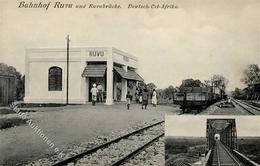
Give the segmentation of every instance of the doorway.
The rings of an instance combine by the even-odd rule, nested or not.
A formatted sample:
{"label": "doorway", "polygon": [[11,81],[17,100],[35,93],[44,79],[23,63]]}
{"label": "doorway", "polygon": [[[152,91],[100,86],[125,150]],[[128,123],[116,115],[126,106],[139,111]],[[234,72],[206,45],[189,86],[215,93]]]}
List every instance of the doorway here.
{"label": "doorway", "polygon": [[93,84],[96,84],[96,86],[101,85],[103,90],[103,102],[105,101],[106,93],[106,81],[105,77],[90,77],[89,80],[89,102],[92,102],[92,98],[91,89],[93,86]]}

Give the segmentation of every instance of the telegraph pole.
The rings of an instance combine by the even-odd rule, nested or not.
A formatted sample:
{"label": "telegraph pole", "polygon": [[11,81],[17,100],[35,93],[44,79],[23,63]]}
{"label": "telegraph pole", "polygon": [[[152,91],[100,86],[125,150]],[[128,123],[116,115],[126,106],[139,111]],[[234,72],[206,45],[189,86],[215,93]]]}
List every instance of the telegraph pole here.
{"label": "telegraph pole", "polygon": [[69,89],[69,43],[70,41],[69,36],[68,34],[66,40],[67,38],[67,62],[66,60],[67,64],[67,79],[66,94],[66,105],[68,105],[68,101]]}

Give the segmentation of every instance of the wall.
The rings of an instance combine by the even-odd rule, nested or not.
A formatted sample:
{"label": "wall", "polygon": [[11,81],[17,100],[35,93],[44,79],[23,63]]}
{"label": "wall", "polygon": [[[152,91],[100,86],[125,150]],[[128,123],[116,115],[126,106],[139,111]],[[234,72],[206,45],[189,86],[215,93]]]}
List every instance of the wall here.
{"label": "wall", "polygon": [[[25,66],[25,96],[24,100],[28,103],[66,103],[66,58],[66,48],[39,48],[35,49],[26,49]],[[137,58],[131,55],[117,49],[109,47],[74,47],[70,48],[69,85],[69,103],[76,103],[83,104],[87,102],[89,97],[88,90],[88,84],[89,82],[87,78],[81,77],[81,75],[86,65],[86,61],[106,61],[107,63],[107,83],[107,99],[106,104],[113,104],[113,62],[119,63],[125,66],[129,66],[135,68],[137,67]],[[62,91],[48,91],[48,69],[53,66],[57,66],[62,68]],[[90,56],[90,51],[97,51],[100,55],[92,52]]]}
{"label": "wall", "polygon": [[[66,80],[67,71],[66,64],[66,49],[40,49],[32,50],[27,50],[26,61],[26,67],[25,94],[26,94],[25,98],[25,102],[30,103],[66,103],[66,85],[67,87]],[[85,103],[85,99],[81,93],[82,88],[81,83],[83,78],[81,76],[82,71],[81,54],[81,50],[71,50],[70,54],[69,77],[69,103]],[[48,91],[48,72],[50,67],[57,66],[62,68],[62,91]]]}
{"label": "wall", "polygon": [[0,106],[9,104],[10,103],[14,101],[15,97],[16,88],[15,83],[15,76],[8,76],[0,75]]}
{"label": "wall", "polygon": [[112,48],[113,60],[114,62],[127,66],[129,66],[136,69],[137,67],[137,63],[138,59],[130,54],[126,53],[115,48]]}

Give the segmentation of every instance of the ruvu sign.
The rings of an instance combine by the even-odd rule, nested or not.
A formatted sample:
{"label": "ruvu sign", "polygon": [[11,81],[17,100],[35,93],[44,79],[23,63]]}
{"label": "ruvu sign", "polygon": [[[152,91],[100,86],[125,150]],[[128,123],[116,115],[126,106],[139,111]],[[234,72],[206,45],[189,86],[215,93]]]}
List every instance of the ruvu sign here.
{"label": "ruvu sign", "polygon": [[89,51],[89,57],[103,57],[104,55],[104,51]]}

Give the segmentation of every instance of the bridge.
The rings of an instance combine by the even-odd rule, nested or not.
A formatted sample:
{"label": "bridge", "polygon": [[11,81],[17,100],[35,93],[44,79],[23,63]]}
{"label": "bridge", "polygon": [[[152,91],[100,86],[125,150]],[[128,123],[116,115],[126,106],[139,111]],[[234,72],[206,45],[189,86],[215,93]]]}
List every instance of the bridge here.
{"label": "bridge", "polygon": [[207,119],[207,128],[206,132],[207,142],[207,148],[208,152],[206,156],[206,159],[205,166],[258,166],[260,165],[256,163],[248,158],[244,155],[238,151],[237,140],[237,135],[235,119]]}

